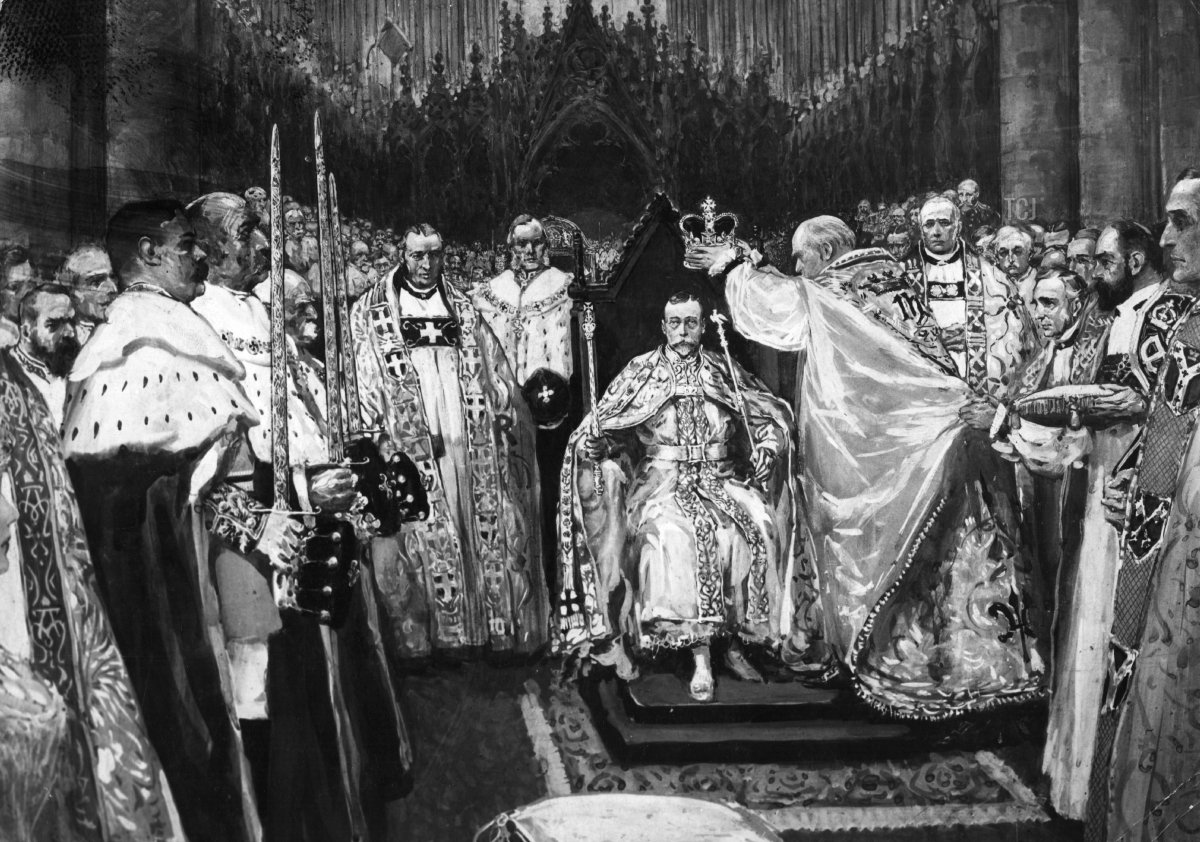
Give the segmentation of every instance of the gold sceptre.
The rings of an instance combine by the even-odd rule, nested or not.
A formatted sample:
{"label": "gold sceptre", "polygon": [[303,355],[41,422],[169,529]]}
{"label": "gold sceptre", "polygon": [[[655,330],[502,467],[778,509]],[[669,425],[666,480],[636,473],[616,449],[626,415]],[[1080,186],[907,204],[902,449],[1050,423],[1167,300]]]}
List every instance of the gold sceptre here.
{"label": "gold sceptre", "polygon": [[715,312],[710,315],[710,319],[716,326],[719,341],[725,356],[734,392],[735,400],[745,426],[752,450],[752,455],[757,453],[759,446],[755,439],[754,432],[751,425],[743,394],[737,377],[724,326],[728,318],[723,314]]}
{"label": "gold sceptre", "polygon": [[[587,376],[592,415],[593,435],[598,439],[602,438],[597,412],[598,408],[598,390],[596,370],[595,337],[596,324],[594,308],[592,302],[585,302],[582,307],[581,330],[585,345],[587,357]],[[604,495],[604,482],[601,461],[593,463],[593,483],[597,495]]]}

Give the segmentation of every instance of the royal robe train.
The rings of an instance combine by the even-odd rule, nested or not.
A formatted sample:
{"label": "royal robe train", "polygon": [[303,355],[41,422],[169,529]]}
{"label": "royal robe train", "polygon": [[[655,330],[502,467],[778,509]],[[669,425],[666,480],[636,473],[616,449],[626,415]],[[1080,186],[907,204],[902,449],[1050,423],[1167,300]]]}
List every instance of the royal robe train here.
{"label": "royal robe train", "polygon": [[[857,691],[871,704],[896,716],[935,719],[1045,696],[1047,630],[1026,622],[1042,593],[1027,547],[1023,546],[1011,466],[990,450],[988,436],[965,425],[958,412],[977,395],[940,341],[941,331],[923,301],[923,291],[905,278],[902,269],[885,250],[868,248],[843,255],[815,279],[796,278],[742,264],[730,270],[725,291],[735,327],[748,338],[778,350],[803,352],[795,403],[802,460],[800,476],[808,536],[820,593],[824,635],[852,674]],[[990,363],[1003,348],[1020,347],[1024,320],[996,312],[991,320],[999,347],[974,359],[980,389],[1001,390],[1003,375]]]}

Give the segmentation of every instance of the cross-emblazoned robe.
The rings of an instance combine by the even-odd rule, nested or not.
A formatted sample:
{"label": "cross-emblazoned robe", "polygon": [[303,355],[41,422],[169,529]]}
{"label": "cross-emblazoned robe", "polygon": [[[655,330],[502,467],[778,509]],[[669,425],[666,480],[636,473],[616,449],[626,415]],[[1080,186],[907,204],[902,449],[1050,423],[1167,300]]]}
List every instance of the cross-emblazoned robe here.
{"label": "cross-emblazoned robe", "polygon": [[[912,287],[888,252],[871,248],[843,255],[813,282],[741,265],[729,272],[726,293],[735,327],[748,338],[779,350],[805,352],[796,400],[806,518],[821,593],[826,637],[850,669],[859,693],[872,704],[899,716],[939,718],[1044,695],[1046,631],[1029,627],[1024,610],[1038,592],[1028,553],[1021,545],[1011,467],[990,451],[986,436],[964,425],[958,412],[975,394],[945,350],[919,287]],[[1006,333],[997,340],[1019,348],[1020,337]],[[1019,332],[1024,323],[1016,318],[1011,329]]]}
{"label": "cross-emblazoned robe", "polygon": [[[1062,522],[1074,526],[1078,541],[1068,541],[1056,593],[1055,638],[1051,704],[1042,768],[1050,779],[1050,800],[1058,814],[1074,819],[1084,818],[1103,688],[1119,555],[1120,534],[1107,522],[1102,502],[1105,488],[1116,466],[1142,429],[1141,420],[1130,418],[1087,432],[1091,442],[1085,473],[1071,479],[1086,485],[1082,506],[1072,505]],[[1146,398],[1152,389],[1163,355],[1166,337],[1180,314],[1175,301],[1156,306],[1163,288],[1157,285],[1144,288],[1115,309],[1111,326],[1105,332],[1098,372],[1092,358],[1086,366],[1073,366],[1070,382],[1129,386]],[[1066,499],[1074,503],[1074,492]]]}
{"label": "cross-emblazoned robe", "polygon": [[1200,317],[1193,288],[1165,287],[1159,302],[1177,291],[1187,294],[1172,305],[1182,315],[1167,343],[1145,428],[1138,444],[1137,471],[1130,489],[1109,643],[1108,662],[1088,796],[1085,839],[1176,842],[1194,838],[1199,830],[1194,806],[1200,798],[1200,726],[1195,715],[1200,694],[1200,662],[1196,642],[1200,637],[1200,470]]}
{"label": "cross-emblazoned robe", "polygon": [[1016,369],[1038,346],[1036,331],[1017,288],[998,268],[978,256],[960,240],[955,250],[947,255],[933,255],[922,244],[905,265],[909,278],[922,295],[937,324],[944,330],[956,326],[963,326],[965,350],[951,352],[957,372],[977,394],[999,399],[1007,393]]}
{"label": "cross-emblazoned robe", "polygon": [[538,518],[538,471],[533,442],[533,424],[498,339],[466,297],[440,286],[431,295],[415,294],[398,278],[404,267],[397,267],[354,304],[351,317],[364,429],[381,430],[385,443],[410,456],[420,470],[432,512],[426,521],[404,524],[397,536],[374,540],[373,556],[394,639],[402,655],[419,658],[434,651],[488,646],[495,651],[532,652],[548,642],[549,615]]}
{"label": "cross-emblazoned robe", "polygon": [[[38,391],[8,354],[0,352],[0,465],[1,493],[10,494],[18,512],[6,577],[21,583],[24,599],[16,607],[25,640],[10,645],[28,658],[32,674],[53,688],[68,708],[66,745],[51,793],[57,804],[42,816],[41,827],[67,828],[72,838],[136,842],[183,839],[171,793],[150,740],[123,660],[116,647],[106,611],[96,593],[93,569],[80,516],[59,446],[57,426]],[[9,798],[40,772],[55,770],[55,758],[40,758],[49,768],[41,770],[1,767],[15,778],[0,781],[0,830],[13,831],[17,817],[4,812],[18,804]],[[27,748],[15,734],[0,727],[7,762]],[[5,716],[11,696],[0,702],[0,716]],[[38,755],[29,753],[24,762],[38,762]],[[37,697],[27,697],[27,714]],[[137,606],[122,606],[117,610],[137,610]]]}
{"label": "cross-emblazoned robe", "polygon": [[[559,631],[568,648],[581,650],[619,634],[641,649],[686,647],[707,642],[715,635],[734,632],[749,640],[775,644],[791,626],[792,610],[788,595],[794,549],[795,507],[791,412],[740,366],[732,375],[721,358],[704,349],[685,359],[664,347],[633,359],[614,380],[595,409],[572,436],[563,470],[559,518],[559,548],[562,586]],[[752,442],[777,454],[772,476],[762,489],[747,481]],[[620,442],[621,458],[594,463],[582,452],[585,441],[598,430]],[[741,391],[753,430],[747,431],[739,412],[734,376]],[[602,492],[596,493],[595,470],[603,471]],[[614,602],[622,584],[625,596],[620,605]]]}

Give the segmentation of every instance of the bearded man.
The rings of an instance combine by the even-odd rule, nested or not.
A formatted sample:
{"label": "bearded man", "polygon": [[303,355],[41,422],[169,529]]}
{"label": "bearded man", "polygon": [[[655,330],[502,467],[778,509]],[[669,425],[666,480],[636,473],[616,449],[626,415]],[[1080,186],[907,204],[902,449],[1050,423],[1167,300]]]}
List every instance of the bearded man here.
{"label": "bearded man", "polygon": [[1093,318],[1111,315],[1098,370],[1092,379],[1076,379],[1071,382],[1100,384],[1105,392],[1091,401],[1088,433],[1091,441],[1085,476],[1073,471],[1069,479],[1081,488],[1067,488],[1065,498],[1073,509],[1063,515],[1063,523],[1076,523],[1073,552],[1068,534],[1056,596],[1055,669],[1043,768],[1050,780],[1050,798],[1057,813],[1076,820],[1085,816],[1103,684],[1098,678],[1106,669],[1109,630],[1113,618],[1115,585],[1120,556],[1120,536],[1106,523],[1103,504],[1106,485],[1119,461],[1142,430],[1149,398],[1165,355],[1166,339],[1192,300],[1177,290],[1169,292],[1161,283],[1161,251],[1150,230],[1130,220],[1118,220],[1103,229],[1097,242]]}
{"label": "bearded man", "polygon": [[[792,239],[797,278],[758,267],[742,247],[691,247],[684,265],[726,275],[726,295],[736,328],[750,340],[801,356],[794,402],[799,440],[805,445],[799,461],[812,571],[796,598],[818,593],[824,637],[865,700],[894,716],[933,719],[1037,698],[1045,694],[1046,630],[1026,621],[1025,606],[1037,604],[1041,593],[1028,548],[1023,545],[1012,466],[992,451],[986,433],[991,414],[980,424],[973,407],[978,393],[943,343],[941,330],[925,302],[925,292],[884,249],[852,250],[852,233],[839,219],[819,217],[801,224]],[[954,229],[934,206],[943,235]],[[810,610],[795,612],[811,628]]]}
{"label": "bearded man", "polygon": [[20,338],[13,352],[13,357],[42,397],[57,428],[62,426],[66,396],[66,380],[80,347],[75,335],[75,312],[69,289],[57,284],[42,284],[28,291],[22,299],[19,310]]}
{"label": "bearded man", "polygon": [[548,641],[549,606],[544,577],[538,503],[538,470],[533,441],[533,423],[499,339],[468,299],[442,281],[443,241],[436,229],[424,223],[406,231],[402,263],[353,304],[351,326],[357,361],[363,429],[382,430],[381,449],[407,453],[418,466],[429,497],[431,516],[425,521],[403,525],[398,535],[374,540],[372,553],[398,651],[407,658],[426,657],[437,651],[531,653]]}
{"label": "bearded man", "polygon": [[242,747],[209,554],[213,534],[253,550],[262,564],[286,570],[297,550],[296,529],[285,513],[263,513],[248,495],[224,481],[235,450],[259,418],[242,386],[246,371],[211,326],[188,305],[205,291],[206,255],[197,244],[195,228],[180,203],[166,200],[126,204],[110,220],[106,243],[123,290],[77,360],[70,377],[63,442],[106,604],[153,740],[175,792],[184,829],[189,838],[253,842],[262,834]]}
{"label": "bearded man", "polygon": [[715,689],[709,646],[728,636],[724,662],[742,680],[763,681],[741,652],[740,640],[775,646],[790,629],[791,612],[784,599],[794,549],[795,499],[792,484],[792,423],[789,408],[736,363],[733,370],[715,353],[699,348],[706,321],[703,306],[695,296],[678,292],[667,301],[663,314],[664,345],[631,361],[614,379],[603,398],[571,438],[559,512],[562,564],[561,631],[569,648],[589,654],[595,646],[611,641],[620,674],[633,674],[624,657],[625,645],[641,650],[688,649],[695,664],[687,692],[698,701],[713,701]]}
{"label": "bearded man", "polygon": [[1200,453],[1198,376],[1200,372],[1200,309],[1195,305],[1200,289],[1200,172],[1190,169],[1181,174],[1165,204],[1168,222],[1160,241],[1172,274],[1159,303],[1176,293],[1182,297],[1176,308],[1183,311],[1168,339],[1148,413],[1131,474],[1123,474],[1129,489],[1115,488],[1110,501],[1114,521],[1122,524],[1122,557],[1117,576],[1102,703],[1088,797],[1085,839],[1182,840],[1193,834],[1191,814],[1200,795],[1200,732],[1194,726],[1195,699],[1200,693],[1200,664],[1195,645],[1200,636],[1200,613],[1196,612],[1198,496]]}

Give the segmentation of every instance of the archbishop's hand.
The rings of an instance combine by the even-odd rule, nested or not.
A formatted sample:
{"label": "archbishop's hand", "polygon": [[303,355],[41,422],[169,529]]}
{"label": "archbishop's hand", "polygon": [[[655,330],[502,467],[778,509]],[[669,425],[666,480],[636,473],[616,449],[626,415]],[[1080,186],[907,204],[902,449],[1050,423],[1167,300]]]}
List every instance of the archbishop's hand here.
{"label": "archbishop's hand", "polygon": [[256,548],[267,557],[272,567],[277,570],[291,570],[294,566],[294,561],[300,553],[302,526],[285,513],[272,511],[268,515]]}
{"label": "archbishop's hand", "polygon": [[325,468],[313,473],[309,480],[309,497],[313,507],[324,512],[345,512],[350,510],[355,502],[357,478],[349,468],[338,466]]}
{"label": "archbishop's hand", "polygon": [[738,239],[732,244],[728,243],[705,245],[697,243],[688,246],[684,258],[684,266],[689,269],[704,271],[711,275],[715,275],[728,269],[739,256],[749,254],[751,250],[748,244]]}
{"label": "archbishop's hand", "polygon": [[720,260],[728,259],[731,249],[727,244],[709,245],[696,244],[689,245],[685,253],[684,262],[685,268],[695,270],[708,271]]}
{"label": "archbishop's hand", "polygon": [[776,460],[776,454],[774,450],[766,447],[757,447],[754,452],[751,458],[751,464],[755,481],[760,484],[764,483],[769,479]]}
{"label": "archbishop's hand", "polygon": [[1133,470],[1129,469],[1116,473],[1106,482],[1102,502],[1106,521],[1119,531],[1124,529],[1129,485],[1132,479]]}
{"label": "archbishop's hand", "polygon": [[966,424],[974,429],[982,431],[989,431],[996,413],[996,406],[987,399],[977,398],[964,405],[959,411],[959,417]]}
{"label": "archbishop's hand", "polygon": [[955,324],[941,329],[940,336],[943,346],[948,352],[965,352],[966,348],[965,341],[965,326],[961,324]]}

